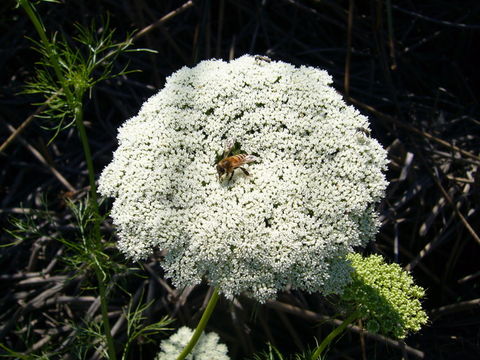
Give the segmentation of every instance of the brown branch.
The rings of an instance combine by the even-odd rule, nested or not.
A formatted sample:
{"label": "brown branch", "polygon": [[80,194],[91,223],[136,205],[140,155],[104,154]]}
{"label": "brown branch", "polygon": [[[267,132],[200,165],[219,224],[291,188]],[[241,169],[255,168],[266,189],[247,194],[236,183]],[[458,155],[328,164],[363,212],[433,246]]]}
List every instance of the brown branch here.
{"label": "brown branch", "polygon": [[138,32],[133,36],[132,40],[135,41],[139,39],[141,37],[147,34],[157,27],[188,9],[189,8],[194,5],[193,1],[189,0],[181,6],[167,14],[155,22],[149,25]]}
{"label": "brown branch", "polygon": [[46,101],[43,105],[37,108],[33,114],[29,116],[26,120],[24,120],[22,124],[16,129],[12,126],[14,130],[11,134],[4,142],[0,147],[0,153],[5,151],[5,150],[14,139],[31,123],[34,118],[42,112],[48,107],[50,102],[58,95],[54,94],[48,99]]}
{"label": "brown branch", "polygon": [[[272,301],[267,303],[267,306],[305,319],[314,322],[326,322],[336,326],[342,325],[343,321],[331,318],[327,316],[316,313],[315,312],[277,301]],[[425,357],[424,352],[407,345],[404,342],[391,339],[387,337],[369,332],[366,330],[354,325],[349,325],[347,329],[359,334],[364,334],[368,337],[377,341],[385,343],[402,351],[405,351],[414,356],[421,359]]]}
{"label": "brown branch", "polygon": [[[17,135],[18,139],[36,158],[44,165],[48,168],[59,181],[61,183],[70,191],[74,192],[75,189],[66,179],[55,167],[48,163],[48,162],[45,158],[36,148],[31,145],[19,135]],[[5,126],[13,133],[17,130],[9,124]]]}
{"label": "brown branch", "polygon": [[349,0],[348,18],[347,41],[346,57],[345,64],[344,87],[345,95],[348,99],[350,91],[350,73],[352,45],[353,18],[354,10],[354,0]]}
{"label": "brown branch", "polygon": [[480,298],[464,301],[440,307],[431,311],[431,315],[432,321],[444,315],[463,311],[467,311],[473,309],[478,311],[480,304]]}
{"label": "brown branch", "polygon": [[431,140],[452,150],[460,152],[463,155],[473,159],[480,163],[480,157],[468,151],[462,149],[444,140],[434,136],[428,133],[418,129],[407,123],[403,122],[383,113],[368,105],[360,101],[350,97],[347,99],[356,105],[361,107],[370,112],[381,119],[386,120],[406,129],[430,140]]}
{"label": "brown branch", "polygon": [[448,193],[441,184],[437,177],[433,174],[432,173],[432,177],[438,187],[447,201],[452,207],[455,213],[460,220],[461,222],[470,234],[479,245],[480,243],[480,238],[473,228],[460,211],[456,205],[457,204],[454,204],[452,199]]}

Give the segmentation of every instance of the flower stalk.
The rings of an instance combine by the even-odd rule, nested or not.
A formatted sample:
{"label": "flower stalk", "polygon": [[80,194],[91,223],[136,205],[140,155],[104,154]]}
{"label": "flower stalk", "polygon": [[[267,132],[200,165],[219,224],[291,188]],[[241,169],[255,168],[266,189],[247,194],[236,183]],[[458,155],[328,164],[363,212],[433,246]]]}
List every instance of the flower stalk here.
{"label": "flower stalk", "polygon": [[312,356],[312,360],[314,360],[319,359],[319,358],[322,353],[333,340],[335,338],[343,332],[349,324],[358,319],[360,315],[358,312],[354,312],[348,316],[342,323],[342,324],[333,330],[321,343],[316,349],[313,355]]}
{"label": "flower stalk", "polygon": [[219,288],[215,287],[204,312],[189,342],[178,357],[177,360],[184,360],[187,356],[193,349],[200,337],[206,326],[215,307],[219,297]]}
{"label": "flower stalk", "polygon": [[[90,189],[90,201],[95,213],[93,234],[94,248],[101,242],[100,225],[100,220],[95,181],[95,174],[91,152],[83,120],[82,98],[85,90],[72,91],[64,77],[55,47],[48,39],[45,28],[33,5],[27,0],[19,0],[19,3],[28,15],[34,26],[38,34],[45,49],[48,62],[52,67],[59,83],[65,95],[68,106],[73,110],[74,118],[77,129],[82,145],[88,170]],[[107,344],[108,353],[111,360],[116,360],[116,355],[108,317],[108,311],[105,287],[103,283],[104,277],[101,267],[97,261],[93,261],[93,265],[98,284],[101,303],[101,308],[102,318]]]}

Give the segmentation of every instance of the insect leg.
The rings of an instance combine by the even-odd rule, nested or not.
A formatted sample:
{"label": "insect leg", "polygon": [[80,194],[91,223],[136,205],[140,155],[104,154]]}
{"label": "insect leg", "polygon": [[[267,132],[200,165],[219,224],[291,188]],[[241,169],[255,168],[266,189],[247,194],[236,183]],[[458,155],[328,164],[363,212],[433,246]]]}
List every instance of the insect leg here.
{"label": "insect leg", "polygon": [[244,168],[243,167],[239,167],[239,169],[241,169],[244,173],[246,176],[250,176],[249,172]]}

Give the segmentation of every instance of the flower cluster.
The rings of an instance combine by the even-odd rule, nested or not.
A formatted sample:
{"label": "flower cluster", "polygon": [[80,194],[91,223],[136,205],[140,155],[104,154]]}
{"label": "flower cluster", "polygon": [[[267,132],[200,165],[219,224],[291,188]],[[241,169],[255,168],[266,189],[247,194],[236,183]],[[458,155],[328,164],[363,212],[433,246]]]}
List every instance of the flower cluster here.
{"label": "flower cluster", "polygon": [[[226,345],[219,343],[219,337],[215,332],[202,334],[193,350],[186,358],[188,360],[192,359],[199,360],[228,360],[231,358],[227,355],[228,350]],[[176,360],[193,335],[193,330],[187,327],[182,327],[168,339],[162,341],[160,346],[161,352],[157,355],[156,360]]]}
{"label": "flower cluster", "polygon": [[[164,88],[145,103],[137,116],[130,119],[120,128],[118,136],[119,146],[112,161],[101,174],[99,189],[102,195],[115,198],[111,214],[118,229],[120,250],[135,260],[147,257],[157,247],[168,251],[162,265],[176,286],[196,285],[205,278],[228,298],[244,292],[262,302],[275,296],[277,292],[288,287],[314,292],[338,293],[348,280],[348,264],[340,260],[355,247],[364,245],[374,237],[379,226],[374,207],[384,194],[386,183],[383,173],[387,163],[385,152],[376,140],[368,136],[368,119],[351,106],[347,106],[331,85],[331,77],[324,71],[310,67],[296,67],[286,63],[253,56],[244,56],[228,63],[220,60],[203,61],[194,68],[182,68],[168,78]],[[223,153],[225,141],[235,138],[247,154],[255,154],[258,161],[245,165],[249,175],[237,168],[231,181],[219,181],[215,165],[217,155]]]}
{"label": "flower cluster", "polygon": [[359,313],[362,318],[366,320],[366,328],[370,331],[393,336],[397,338],[405,338],[408,333],[418,331],[428,320],[426,313],[422,308],[419,299],[425,295],[423,288],[414,285],[413,278],[397,264],[386,264],[381,256],[374,255],[364,258],[359,254],[350,254],[346,257],[351,261],[353,269],[352,276],[353,281],[346,287],[342,296],[342,300]]}

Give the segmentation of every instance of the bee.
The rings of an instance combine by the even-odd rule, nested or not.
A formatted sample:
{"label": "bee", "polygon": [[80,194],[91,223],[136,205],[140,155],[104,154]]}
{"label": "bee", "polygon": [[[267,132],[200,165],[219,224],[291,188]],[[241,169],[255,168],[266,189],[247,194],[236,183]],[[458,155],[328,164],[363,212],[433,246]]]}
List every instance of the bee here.
{"label": "bee", "polygon": [[[224,175],[230,175],[228,180],[229,182],[232,178],[236,169],[240,169],[246,176],[250,175],[248,171],[242,166],[249,163],[257,161],[257,157],[253,155],[244,153],[240,149],[240,144],[232,139],[227,140],[223,154],[220,159],[216,164],[216,168],[218,175],[219,180],[221,181]],[[233,151],[234,155],[231,155]]]}

